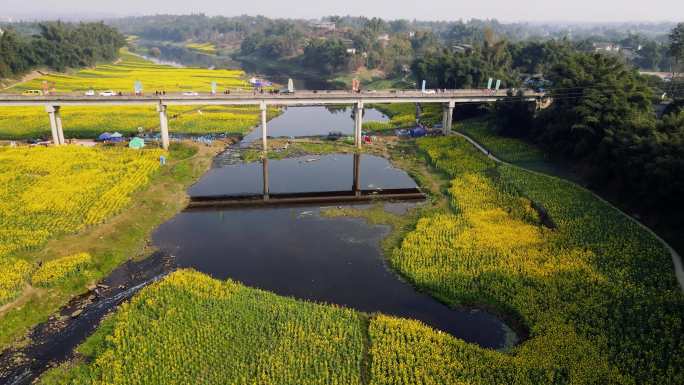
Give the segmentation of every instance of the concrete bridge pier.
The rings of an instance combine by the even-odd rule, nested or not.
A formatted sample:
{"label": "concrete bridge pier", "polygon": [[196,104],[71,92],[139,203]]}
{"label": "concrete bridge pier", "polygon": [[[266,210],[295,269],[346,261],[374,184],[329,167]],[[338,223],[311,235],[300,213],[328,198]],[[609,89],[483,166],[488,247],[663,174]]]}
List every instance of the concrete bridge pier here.
{"label": "concrete bridge pier", "polygon": [[356,148],[360,149],[362,145],[362,133],[363,115],[363,111],[364,107],[363,102],[357,102],[355,106],[355,122],[354,141]]}
{"label": "concrete bridge pier", "polygon": [[442,123],[443,131],[444,135],[449,135],[451,132],[453,121],[453,112],[455,105],[455,101],[451,101],[444,104],[443,107],[443,119]]}
{"label": "concrete bridge pier", "polygon": [[63,133],[62,122],[60,112],[60,106],[48,105],[46,108],[46,112],[48,112],[50,123],[53,141],[54,145],[61,145],[65,144],[64,134]]}
{"label": "concrete bridge pier", "polygon": [[269,200],[270,196],[269,177],[268,160],[269,161],[267,157],[264,157],[262,160],[263,185],[263,198],[265,201]]}
{"label": "concrete bridge pier", "polygon": [[167,105],[161,104],[161,103],[157,105],[157,111],[159,112],[160,120],[160,126],[162,146],[164,150],[168,150],[169,146],[169,139],[168,122]]}
{"label": "concrete bridge pier", "polygon": [[354,193],[355,196],[359,196],[361,195],[360,184],[360,159],[361,155],[360,153],[356,153],[354,154],[353,163],[353,188],[352,186]]}
{"label": "concrete bridge pier", "polygon": [[265,102],[261,102],[260,107],[261,117],[262,139],[262,148],[264,152],[268,152],[267,137],[267,106]]}

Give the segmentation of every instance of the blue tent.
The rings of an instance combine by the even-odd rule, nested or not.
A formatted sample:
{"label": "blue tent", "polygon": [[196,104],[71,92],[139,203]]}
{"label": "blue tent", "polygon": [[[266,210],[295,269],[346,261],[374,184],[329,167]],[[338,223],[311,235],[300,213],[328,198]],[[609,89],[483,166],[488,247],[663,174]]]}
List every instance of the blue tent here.
{"label": "blue tent", "polygon": [[98,136],[97,140],[100,141],[107,141],[111,139],[111,136],[112,134],[108,132],[105,132]]}
{"label": "blue tent", "polygon": [[116,132],[112,134],[111,133],[109,140],[111,142],[120,143],[118,142],[123,142],[123,135],[117,132]]}
{"label": "blue tent", "polygon": [[427,134],[427,130],[423,127],[421,126],[417,126],[419,127],[412,128],[409,133],[411,137],[421,137],[426,135]]}

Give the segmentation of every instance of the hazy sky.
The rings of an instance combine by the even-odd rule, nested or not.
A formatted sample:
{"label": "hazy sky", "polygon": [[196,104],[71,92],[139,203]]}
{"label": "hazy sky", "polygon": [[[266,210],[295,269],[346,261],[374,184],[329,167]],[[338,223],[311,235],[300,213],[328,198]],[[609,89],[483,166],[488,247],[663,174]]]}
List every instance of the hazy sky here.
{"label": "hazy sky", "polygon": [[329,15],[379,16],[388,19],[398,18],[432,20],[451,20],[475,18],[495,18],[505,21],[684,21],[684,0],[548,0],[544,1],[528,0],[320,0],[110,0],[0,0],[0,16],[40,17],[46,15],[105,14],[130,15],[165,13],[205,13],[211,15],[219,14],[229,16],[244,14],[254,15],[259,14],[271,17],[317,18]]}

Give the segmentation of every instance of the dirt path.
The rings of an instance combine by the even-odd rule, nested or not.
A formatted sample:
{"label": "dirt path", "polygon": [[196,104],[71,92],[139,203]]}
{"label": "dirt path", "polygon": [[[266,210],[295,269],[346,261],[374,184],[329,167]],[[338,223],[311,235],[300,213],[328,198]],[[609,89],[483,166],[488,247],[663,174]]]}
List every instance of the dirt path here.
{"label": "dirt path", "polygon": [[7,90],[12,88],[19,84],[33,80],[42,76],[48,75],[50,73],[37,70],[35,70],[25,75],[21,79],[15,80],[11,80],[7,81],[7,85],[0,87],[0,90]]}

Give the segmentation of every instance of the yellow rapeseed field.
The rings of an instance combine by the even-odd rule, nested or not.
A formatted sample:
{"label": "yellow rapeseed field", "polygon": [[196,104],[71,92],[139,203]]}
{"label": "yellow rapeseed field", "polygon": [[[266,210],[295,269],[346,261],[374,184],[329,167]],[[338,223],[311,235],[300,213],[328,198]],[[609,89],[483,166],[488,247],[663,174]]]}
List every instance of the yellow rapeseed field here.
{"label": "yellow rapeseed field", "polygon": [[[684,381],[684,356],[673,352],[684,352],[683,325],[680,315],[684,310],[684,296],[676,283],[669,254],[653,237],[587,192],[567,182],[507,166],[496,166],[462,138],[428,138],[417,141],[432,163],[452,178],[449,194],[453,211],[424,216],[391,257],[391,263],[415,284],[451,304],[486,304],[501,311],[529,328],[531,338],[513,351],[513,356],[491,352],[450,340],[424,328],[382,321],[370,334],[387,345],[382,352],[383,359],[374,360],[374,371],[406,369],[399,377],[407,380],[376,381],[388,384],[433,383],[491,383],[522,384],[551,383],[630,383],[649,384],[676,383]],[[453,358],[447,363],[454,370],[442,371],[443,363],[427,364],[415,356],[427,357],[434,348]],[[533,203],[544,208],[553,225],[543,222]],[[408,342],[404,333],[418,334]],[[424,342],[435,338],[440,347]]]}
{"label": "yellow rapeseed field", "polygon": [[38,247],[54,235],[74,232],[82,229],[86,226],[99,223],[120,210],[129,202],[134,191],[147,183],[151,174],[159,167],[158,157],[164,152],[160,150],[135,151],[124,148],[89,148],[74,146],[60,147],[36,147],[0,148],[0,261],[18,251]]}
{"label": "yellow rapeseed field", "polygon": [[189,43],[185,45],[188,48],[205,54],[214,55],[218,52],[215,45],[211,43]]}
{"label": "yellow rapeseed field", "polygon": [[52,286],[60,282],[69,277],[79,273],[83,269],[87,267],[92,261],[90,254],[86,253],[80,253],[74,255],[63,257],[45,262],[31,275],[31,283],[34,285],[46,287]]}
{"label": "yellow rapeseed field", "polygon": [[[42,89],[43,80],[54,84],[56,92],[82,93],[91,89],[96,91],[111,90],[132,94],[135,81],[140,80],[147,95],[156,91],[176,92],[190,90],[207,93],[211,90],[211,82],[215,81],[220,92],[226,89],[249,88],[242,70],[212,70],[197,68],[180,68],[155,64],[122,50],[120,63],[101,65],[93,69],[85,69],[72,74],[50,74],[17,85],[4,92],[17,93],[29,89]],[[64,106],[61,111],[65,136],[69,138],[95,138],[104,131],[117,131],[123,134],[136,134],[140,128],[147,132],[156,132],[159,128],[159,117],[154,106],[104,107],[86,107]],[[169,128],[171,132],[189,134],[225,133],[244,134],[259,123],[259,107],[225,106],[169,106]],[[50,128],[47,112],[41,107],[0,108],[0,139],[50,138]],[[279,112],[272,108],[269,112],[270,118]]]}
{"label": "yellow rapeseed field", "polygon": [[[57,235],[79,231],[87,226],[100,223],[126,206],[130,200],[133,192],[147,183],[151,175],[159,166],[159,156],[165,152],[161,150],[136,151],[125,148],[89,148],[74,146],[60,147],[34,147],[0,148],[0,305],[12,300],[20,293],[30,273],[34,269],[32,264],[12,257],[17,253],[35,249],[41,246],[49,239]],[[74,269],[78,270],[90,257],[82,254],[46,263],[32,278],[34,284],[49,286],[69,275]]]}
{"label": "yellow rapeseed field", "polygon": [[122,49],[121,54],[121,61],[115,64],[103,64],[91,69],[86,69],[70,74],[49,74],[17,85],[7,90],[12,93],[30,89],[42,89],[43,80],[54,84],[55,92],[82,92],[92,89],[97,91],[110,90],[133,93],[135,81],[141,81],[145,92],[149,94],[157,90],[169,92],[176,92],[189,90],[208,93],[211,89],[211,83],[216,81],[218,90],[241,88],[249,87],[242,70],[213,70],[202,68],[179,68],[171,66],[152,63]]}
{"label": "yellow rapeseed field", "polygon": [[91,341],[89,359],[49,374],[50,383],[93,384],[179,384],[191,382],[211,384],[368,384],[376,385],[605,384],[684,384],[684,296],[675,279],[669,253],[651,235],[588,192],[566,181],[491,162],[461,137],[423,138],[416,143],[432,164],[451,179],[448,209],[429,209],[388,257],[391,265],[416,286],[451,305],[483,305],[506,316],[507,320],[529,331],[529,338],[507,351],[486,350],[414,321],[298,301],[245,287],[231,281],[221,282],[192,271],[180,271],[145,289],[109,320]]}
{"label": "yellow rapeseed field", "polygon": [[22,291],[26,283],[26,280],[33,269],[32,264],[23,260],[8,257],[0,259],[0,306],[16,298]]}
{"label": "yellow rapeseed field", "polygon": [[353,310],[299,301],[241,285],[231,281],[218,281],[198,272],[181,270],[146,288],[129,303],[123,305],[111,319],[104,321],[111,325],[111,334],[102,340],[94,360],[58,383],[99,384],[165,384],[272,384],[285,385],[328,384],[350,385],[361,384],[361,369],[364,346],[364,318]]}

